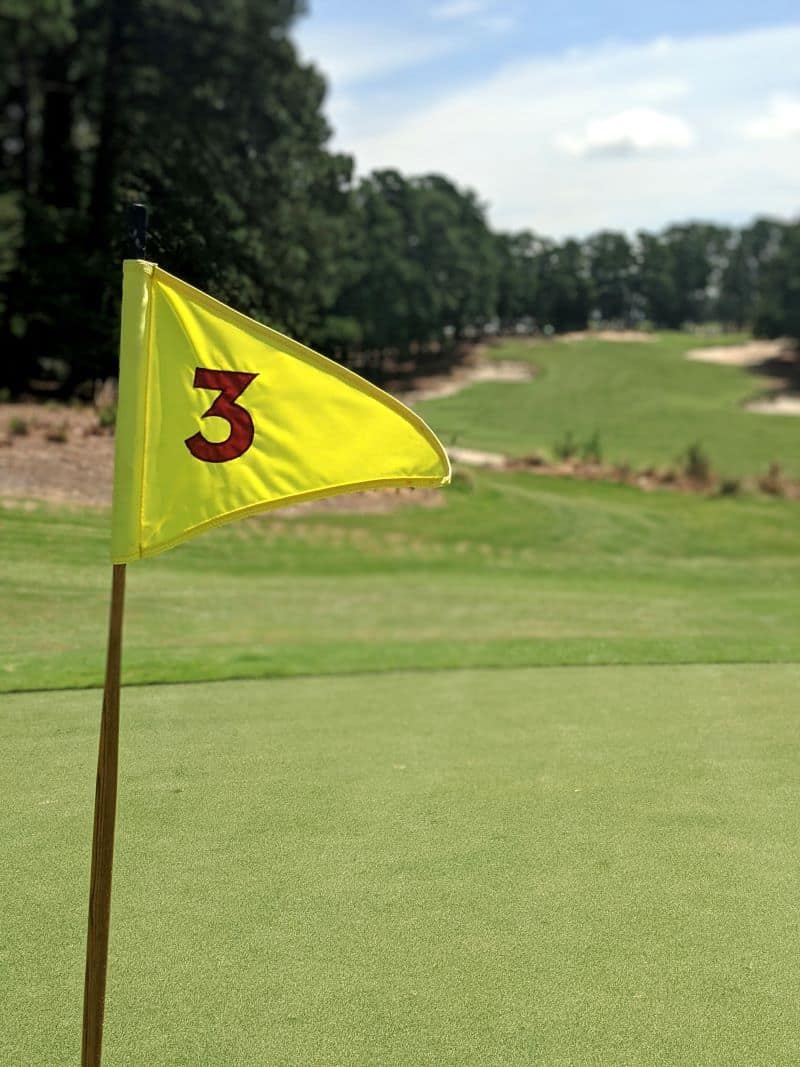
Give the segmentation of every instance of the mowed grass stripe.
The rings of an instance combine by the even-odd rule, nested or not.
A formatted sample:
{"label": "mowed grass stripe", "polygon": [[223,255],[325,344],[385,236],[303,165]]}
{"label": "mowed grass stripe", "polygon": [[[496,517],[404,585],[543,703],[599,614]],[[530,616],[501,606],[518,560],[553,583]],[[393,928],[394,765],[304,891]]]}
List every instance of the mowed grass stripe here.
{"label": "mowed grass stripe", "polygon": [[[796,944],[798,901],[797,693],[800,666],[747,666],[474,671],[129,689],[123,696],[122,764],[106,1045],[108,1067],[231,1065],[492,1065],[793,1063],[800,1057],[795,1008],[800,989]],[[0,1063],[36,1067],[77,1062],[97,716],[97,693],[4,696],[0,702],[4,928],[0,956],[5,996]]]}
{"label": "mowed grass stripe", "polygon": [[[655,662],[787,662],[800,660],[798,503],[768,498],[719,499],[643,492],[626,487],[527,476],[478,474],[472,487],[442,491],[440,507],[403,507],[386,514],[318,514],[249,520],[129,568],[123,677],[130,683],[430,668]],[[17,690],[99,685],[102,681],[110,576],[107,560],[108,515],[41,507],[3,510],[0,531],[0,690]]]}

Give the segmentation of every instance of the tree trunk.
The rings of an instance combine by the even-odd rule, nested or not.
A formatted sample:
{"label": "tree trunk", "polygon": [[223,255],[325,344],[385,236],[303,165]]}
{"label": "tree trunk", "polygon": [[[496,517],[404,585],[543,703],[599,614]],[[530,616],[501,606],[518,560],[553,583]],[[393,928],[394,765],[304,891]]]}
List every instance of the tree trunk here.
{"label": "tree trunk", "polygon": [[76,155],[73,145],[73,121],[74,85],[69,80],[69,72],[71,49],[50,54],[45,61],[43,72],[44,101],[42,119],[42,149],[39,194],[42,201],[57,208],[71,208],[76,206]]}
{"label": "tree trunk", "polygon": [[94,162],[91,187],[90,212],[95,238],[95,247],[105,252],[111,243],[112,225],[115,203],[115,190],[120,150],[120,84],[122,77],[125,29],[131,17],[132,0],[107,0],[107,31],[101,90],[103,102],[98,135],[98,146]]}

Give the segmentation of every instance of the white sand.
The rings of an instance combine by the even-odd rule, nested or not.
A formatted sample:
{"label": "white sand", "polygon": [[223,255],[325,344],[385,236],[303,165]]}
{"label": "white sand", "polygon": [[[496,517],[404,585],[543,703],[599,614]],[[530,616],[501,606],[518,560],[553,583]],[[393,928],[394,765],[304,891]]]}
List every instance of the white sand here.
{"label": "white sand", "polygon": [[644,331],[630,330],[601,329],[597,330],[574,331],[561,335],[554,335],[554,339],[559,340],[573,341],[596,340],[615,342],[627,342],[634,343],[651,342],[655,340],[655,335]]}
{"label": "white sand", "polygon": [[413,404],[424,400],[444,398],[455,395],[472,384],[484,382],[502,382],[509,383],[530,381],[535,375],[536,369],[531,363],[512,361],[483,361],[472,364],[467,363],[454,367],[449,373],[418,379],[413,389],[405,393],[397,393],[400,399],[407,404]]}
{"label": "white sand", "polygon": [[502,454],[452,446],[447,449],[451,462],[491,469],[503,469],[506,465],[506,457]]}
{"label": "white sand", "polygon": [[754,366],[767,360],[780,357],[786,353],[788,346],[786,340],[770,340],[751,341],[738,345],[723,345],[704,348],[692,349],[686,353],[686,358],[693,361],[707,362],[717,364],[743,367]]}
{"label": "white sand", "polygon": [[757,413],[771,415],[784,415],[795,416],[800,415],[800,397],[796,394],[779,394],[772,397],[751,402],[746,405],[746,410]]}

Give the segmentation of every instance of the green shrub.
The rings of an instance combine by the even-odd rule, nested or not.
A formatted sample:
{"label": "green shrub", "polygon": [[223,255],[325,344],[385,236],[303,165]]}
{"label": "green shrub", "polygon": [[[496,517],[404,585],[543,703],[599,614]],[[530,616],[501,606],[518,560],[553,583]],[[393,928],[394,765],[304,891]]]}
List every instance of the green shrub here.
{"label": "green shrub", "polygon": [[13,416],[9,421],[9,431],[12,436],[26,436],[29,431],[29,427],[27,421],[23,418],[19,416]]}
{"label": "green shrub", "polygon": [[767,494],[775,496],[784,496],[786,492],[786,485],[784,476],[780,464],[776,462],[772,462],[769,467],[767,473],[758,478],[758,486],[761,491]]}
{"label": "green shrub", "polygon": [[98,421],[100,426],[104,429],[112,429],[115,425],[117,412],[116,405],[110,404],[102,407],[98,410]]}
{"label": "green shrub", "polygon": [[461,466],[453,467],[451,478],[451,488],[463,492],[472,492],[475,488],[475,481],[474,474],[468,469]]}
{"label": "green shrub", "polygon": [[557,459],[564,461],[574,458],[578,451],[578,447],[571,431],[567,431],[563,438],[557,442],[554,446],[553,452]]}
{"label": "green shrub", "polygon": [[711,480],[711,463],[709,457],[699,442],[695,442],[689,446],[683,458],[683,472],[686,477],[695,482],[707,485]]}
{"label": "green shrub", "polygon": [[742,486],[741,479],[733,477],[728,477],[721,480],[717,493],[721,496],[734,496],[739,494]]}
{"label": "green shrub", "polygon": [[591,463],[598,464],[602,463],[602,448],[599,434],[596,430],[593,435],[584,444],[581,449],[581,455],[584,461]]}

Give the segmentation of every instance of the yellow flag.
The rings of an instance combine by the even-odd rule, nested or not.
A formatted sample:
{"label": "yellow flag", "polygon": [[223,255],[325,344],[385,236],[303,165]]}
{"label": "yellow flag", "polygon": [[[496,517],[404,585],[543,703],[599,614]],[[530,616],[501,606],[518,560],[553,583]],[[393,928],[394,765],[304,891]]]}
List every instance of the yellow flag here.
{"label": "yellow flag", "polygon": [[450,482],[450,463],[439,441],[421,419],[393,397],[325,357],[235,311],[149,263],[132,259],[124,263],[121,352],[112,527],[112,560],[119,564],[160,552],[207,528],[259,511],[316,498],[363,489],[406,486],[440,486]]}

